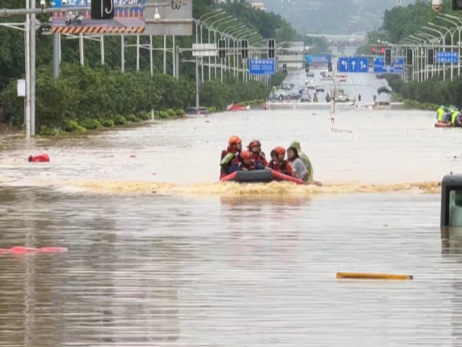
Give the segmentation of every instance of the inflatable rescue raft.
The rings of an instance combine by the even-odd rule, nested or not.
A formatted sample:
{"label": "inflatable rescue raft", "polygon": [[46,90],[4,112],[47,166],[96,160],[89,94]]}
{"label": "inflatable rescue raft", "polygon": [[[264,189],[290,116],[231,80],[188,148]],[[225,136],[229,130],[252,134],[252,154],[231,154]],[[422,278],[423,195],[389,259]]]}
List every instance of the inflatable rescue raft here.
{"label": "inflatable rescue raft", "polygon": [[225,182],[251,183],[268,183],[274,181],[285,181],[290,182],[301,185],[305,185],[305,182],[296,178],[286,175],[276,171],[270,170],[256,170],[254,171],[237,171],[222,178],[220,181]]}
{"label": "inflatable rescue raft", "polygon": [[435,127],[444,128],[459,128],[462,126],[457,125],[449,124],[451,123],[441,122],[437,122],[436,124],[435,122]]}

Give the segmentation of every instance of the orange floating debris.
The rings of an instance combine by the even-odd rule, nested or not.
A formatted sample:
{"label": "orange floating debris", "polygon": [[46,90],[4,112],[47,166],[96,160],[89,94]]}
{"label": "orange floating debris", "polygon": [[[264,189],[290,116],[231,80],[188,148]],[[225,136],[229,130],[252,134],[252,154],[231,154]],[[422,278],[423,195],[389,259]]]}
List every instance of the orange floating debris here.
{"label": "orange floating debris", "polygon": [[361,273],[345,273],[339,272],[335,275],[337,279],[361,279],[366,280],[370,279],[377,280],[412,280],[414,276],[408,275],[387,274],[383,274]]}

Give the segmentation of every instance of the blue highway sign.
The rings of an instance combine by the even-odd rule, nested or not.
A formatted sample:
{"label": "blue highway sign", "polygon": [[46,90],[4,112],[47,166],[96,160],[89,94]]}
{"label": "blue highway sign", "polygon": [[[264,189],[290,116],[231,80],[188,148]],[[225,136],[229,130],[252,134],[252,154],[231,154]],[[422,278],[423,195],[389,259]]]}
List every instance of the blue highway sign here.
{"label": "blue highway sign", "polygon": [[376,57],[378,58],[374,58],[373,67],[373,72],[376,73],[398,73],[400,74],[404,72],[404,58],[393,58],[391,62],[390,67],[386,67],[385,64],[385,59],[382,57]]}
{"label": "blue highway sign", "polygon": [[437,63],[457,63],[459,60],[458,52],[437,52],[437,60],[436,58]]}
{"label": "blue highway sign", "polygon": [[331,55],[329,54],[325,54],[321,55],[306,55],[306,63],[326,63],[326,64],[331,62]]}
{"label": "blue highway sign", "polygon": [[338,61],[338,72],[341,73],[368,73],[369,71],[369,62],[367,57],[341,57]]}
{"label": "blue highway sign", "polygon": [[249,59],[249,73],[253,75],[274,75],[275,73],[275,60],[273,59]]}

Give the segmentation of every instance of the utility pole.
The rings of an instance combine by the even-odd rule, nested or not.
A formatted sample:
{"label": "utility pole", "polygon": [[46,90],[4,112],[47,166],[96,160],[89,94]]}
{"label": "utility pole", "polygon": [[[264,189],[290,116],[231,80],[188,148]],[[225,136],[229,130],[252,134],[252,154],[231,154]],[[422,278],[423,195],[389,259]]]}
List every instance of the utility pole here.
{"label": "utility pole", "polygon": [[[30,14],[30,87],[29,85],[30,91],[30,135],[33,136],[35,135],[35,88],[36,78],[35,74],[36,60],[36,27],[35,29],[36,21],[36,14]],[[30,0],[30,8],[35,10],[35,0]]]}
{"label": "utility pole", "polygon": [[[31,134],[31,118],[30,108],[31,104],[30,95],[30,40],[30,14],[26,15],[25,34],[25,66],[26,88],[26,94],[25,113],[25,117],[24,117],[26,125],[26,138],[30,138]],[[26,0],[26,8],[29,9],[29,0]]]}

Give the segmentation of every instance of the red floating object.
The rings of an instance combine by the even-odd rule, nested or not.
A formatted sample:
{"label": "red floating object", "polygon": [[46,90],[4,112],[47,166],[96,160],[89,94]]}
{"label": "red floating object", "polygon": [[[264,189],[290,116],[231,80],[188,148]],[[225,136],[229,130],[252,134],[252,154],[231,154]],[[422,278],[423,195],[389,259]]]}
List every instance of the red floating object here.
{"label": "red floating object", "polygon": [[67,248],[63,247],[43,247],[39,249],[39,252],[44,253],[60,253],[67,252],[68,250]]}
{"label": "red floating object", "polygon": [[17,246],[12,248],[11,248],[10,252],[13,253],[22,253],[20,254],[26,253],[30,253],[37,252],[40,250],[37,248],[32,248]]}
{"label": "red floating object", "polygon": [[29,156],[28,161],[31,162],[48,162],[50,161],[49,156],[45,153],[42,154],[33,156]]}
{"label": "red floating object", "polygon": [[0,249],[0,254],[20,254],[41,253],[61,253],[66,252],[69,250],[67,248],[63,247],[50,247],[34,248],[28,247],[16,246],[10,249]]}

